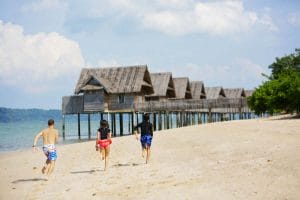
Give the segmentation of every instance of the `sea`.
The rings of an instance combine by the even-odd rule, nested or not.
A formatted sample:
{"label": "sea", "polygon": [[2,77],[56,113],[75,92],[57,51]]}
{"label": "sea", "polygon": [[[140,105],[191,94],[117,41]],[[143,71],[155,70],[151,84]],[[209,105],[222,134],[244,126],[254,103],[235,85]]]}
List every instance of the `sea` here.
{"label": "sea", "polygon": [[[33,143],[35,135],[45,128],[47,128],[47,120],[43,121],[33,120],[25,120],[27,121],[9,122],[0,122],[0,152],[15,151],[15,150],[30,149]],[[89,141],[88,134],[88,119],[87,115],[81,115],[80,120],[80,128],[81,136],[79,140],[78,135],[78,128],[77,115],[67,115],[65,118],[65,139],[63,139],[62,134],[62,120],[55,120],[55,127],[59,132],[59,145],[63,145],[72,143],[76,143]],[[91,141],[96,139],[97,130],[99,127],[100,115],[95,114],[91,116]],[[129,123],[129,116],[124,115],[123,122],[123,134],[124,136],[132,134],[131,126]],[[118,116],[116,116],[116,134],[119,135],[120,131]],[[174,115],[170,118],[174,121],[172,122],[173,128],[175,128],[176,122],[176,116]],[[41,147],[42,143],[41,138],[36,145]],[[138,117],[138,121],[141,122],[142,121],[142,117],[141,113]],[[202,120],[203,123],[207,123],[207,118],[203,117]],[[104,120],[110,117],[104,115]],[[136,115],[134,121],[135,121],[134,126],[136,122]],[[162,120],[162,126],[165,124]],[[237,115],[234,119],[238,119]],[[109,118],[107,122],[110,122]]]}

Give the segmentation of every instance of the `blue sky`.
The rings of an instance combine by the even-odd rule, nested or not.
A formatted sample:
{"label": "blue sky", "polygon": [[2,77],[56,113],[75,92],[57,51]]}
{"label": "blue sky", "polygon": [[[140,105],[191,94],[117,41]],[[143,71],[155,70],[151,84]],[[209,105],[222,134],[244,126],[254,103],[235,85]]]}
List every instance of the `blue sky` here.
{"label": "blue sky", "polygon": [[105,0],[38,0],[34,1],[10,0],[0,0],[0,106],[16,108],[52,108],[59,109],[61,105],[61,96],[73,94],[81,68],[86,67],[121,66],[140,64],[147,64],[150,72],[171,71],[174,77],[188,76],[192,80],[203,80],[206,86],[240,87],[251,89],[261,84],[264,80],[260,73],[269,73],[268,66],[278,57],[293,53],[295,48],[300,48],[300,1],[294,0],[285,1],[279,0],[233,0],[229,1],[207,0],[115,0],[111,1]]}

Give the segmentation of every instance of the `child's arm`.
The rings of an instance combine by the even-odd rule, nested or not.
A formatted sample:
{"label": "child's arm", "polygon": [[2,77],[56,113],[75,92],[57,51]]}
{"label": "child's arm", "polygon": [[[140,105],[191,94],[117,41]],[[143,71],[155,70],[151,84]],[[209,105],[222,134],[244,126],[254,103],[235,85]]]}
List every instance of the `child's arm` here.
{"label": "child's arm", "polygon": [[141,123],[138,123],[140,124],[136,124],[138,125],[133,128],[134,130],[134,134],[136,139],[138,140],[139,139],[137,133],[138,135],[138,128],[141,127]]}
{"label": "child's arm", "polygon": [[59,139],[58,134],[59,136],[58,130],[55,135],[55,141],[56,145],[58,142],[58,137]]}
{"label": "child's arm", "polygon": [[32,146],[34,149],[39,138],[43,135],[43,131],[41,132],[35,136],[34,141]]}

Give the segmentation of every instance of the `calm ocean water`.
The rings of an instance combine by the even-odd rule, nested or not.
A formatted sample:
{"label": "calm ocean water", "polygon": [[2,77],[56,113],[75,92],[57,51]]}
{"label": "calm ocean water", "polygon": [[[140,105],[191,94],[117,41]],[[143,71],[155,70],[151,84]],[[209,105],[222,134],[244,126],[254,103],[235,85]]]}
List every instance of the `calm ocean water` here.
{"label": "calm ocean water", "polygon": [[[47,120],[41,121],[31,120],[33,121],[25,121],[4,123],[0,122],[0,151],[11,151],[21,149],[31,148],[35,135],[39,133],[42,130],[47,127]],[[78,131],[77,116],[71,116],[66,117],[65,128],[66,136],[65,140],[62,139],[62,121],[55,121],[55,128],[58,129],[60,135],[59,142],[61,144],[65,144],[81,142],[88,140],[88,127],[87,116],[82,115],[80,124],[81,136],[81,140],[78,139]],[[100,116],[92,116],[91,123],[91,139],[95,139],[96,137],[97,130],[99,127]],[[124,117],[124,135],[129,134],[128,127],[128,121],[126,117]],[[42,140],[40,139],[37,145],[42,146]],[[117,135],[119,132],[118,120],[117,122]]]}
{"label": "calm ocean water", "polygon": [[[28,149],[32,146],[35,135],[39,133],[42,130],[47,127],[47,120],[43,121],[36,121],[27,121],[4,123],[0,123],[0,152],[7,151],[11,151],[21,149]],[[81,140],[78,139],[78,132],[77,115],[68,115],[65,119],[65,127],[66,137],[64,141],[62,138],[62,122],[55,120],[55,126],[58,130],[60,135],[59,144],[67,144],[72,143],[83,142],[88,140],[88,128],[87,115],[81,115]],[[91,138],[93,141],[96,137],[97,130],[99,127],[100,115],[91,115]],[[133,132],[128,128],[130,127],[127,115],[124,115],[123,124],[124,128],[123,134],[128,135]],[[119,125],[118,116],[116,116],[116,134],[119,135]],[[172,118],[173,122],[173,127],[175,127],[176,117],[174,114]],[[207,122],[207,118],[202,118],[203,123]],[[142,115],[139,115],[139,121],[143,120],[142,119]],[[41,146],[42,142],[40,138],[38,145]],[[108,118],[105,115],[104,118]],[[136,124],[136,117],[135,119],[134,119]],[[164,125],[164,122],[161,123]]]}

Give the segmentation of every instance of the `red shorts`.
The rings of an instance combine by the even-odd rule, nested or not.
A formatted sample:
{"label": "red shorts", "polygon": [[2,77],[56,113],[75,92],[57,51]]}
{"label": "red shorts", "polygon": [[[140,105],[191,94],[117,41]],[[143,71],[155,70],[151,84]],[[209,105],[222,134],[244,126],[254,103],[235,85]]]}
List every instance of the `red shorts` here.
{"label": "red shorts", "polygon": [[98,140],[97,143],[98,147],[103,148],[107,148],[112,142],[112,140],[110,139],[105,139],[103,140]]}

